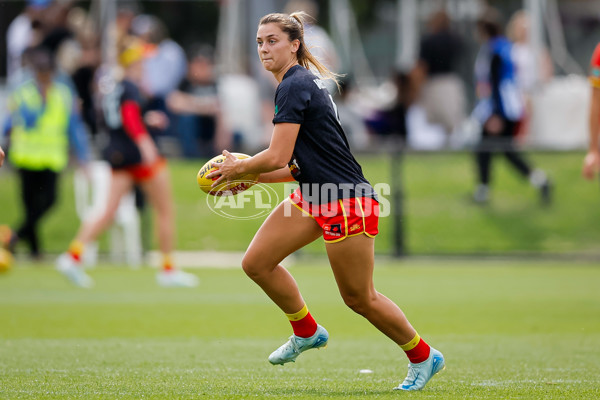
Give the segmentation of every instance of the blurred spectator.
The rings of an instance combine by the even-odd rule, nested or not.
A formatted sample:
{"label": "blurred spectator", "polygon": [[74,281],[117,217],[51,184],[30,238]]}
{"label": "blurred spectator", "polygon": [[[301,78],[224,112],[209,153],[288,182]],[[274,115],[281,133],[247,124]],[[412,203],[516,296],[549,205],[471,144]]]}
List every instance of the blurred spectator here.
{"label": "blurred spectator", "polygon": [[[52,1],[48,0],[29,1],[25,12],[14,21],[14,28],[15,38],[7,39],[9,49],[13,47],[14,57],[9,57],[9,63],[19,67],[16,71],[9,71],[9,80],[13,85],[31,77],[31,72],[27,65],[26,60],[23,56],[27,49],[38,45],[49,50],[55,66],[55,78],[63,82],[75,93],[75,87],[70,76],[77,68],[82,55],[81,46],[72,28],[70,19],[73,9],[73,0]],[[86,14],[82,9],[75,9],[76,12]],[[28,23],[30,28],[25,29]]]}
{"label": "blurred spectator", "polygon": [[174,268],[171,256],[174,244],[174,209],[166,160],[159,153],[155,142],[142,118],[142,98],[138,88],[143,76],[143,45],[137,40],[132,40],[120,55],[119,60],[124,69],[124,78],[118,81],[109,73],[103,75],[99,83],[105,122],[109,130],[109,143],[103,154],[113,169],[106,208],[98,218],[84,222],[68,250],[57,259],[57,268],[76,285],[89,288],[94,282],[83,270],[81,259],[85,246],[96,239],[112,222],[122,197],[137,183],[149,198],[157,214],[158,222],[158,240],[163,259],[161,271],[157,275],[158,283],[165,286],[196,286],[197,277]]}
{"label": "blurred spectator", "polygon": [[[184,52],[180,45],[170,39],[167,28],[163,22],[155,16],[147,15],[138,15],[132,22],[132,32],[147,43],[145,59],[143,65],[143,76],[140,89],[148,99],[145,111],[157,110],[168,114],[166,99],[169,94],[177,89],[186,74],[187,66],[187,60]],[[169,121],[159,128],[160,133],[165,133]]]}
{"label": "blurred spectator", "polygon": [[349,99],[352,91],[351,80],[347,76],[339,82],[340,86],[340,90],[336,99],[337,111],[343,130],[346,135],[351,146],[355,150],[366,149],[369,145],[370,139],[366,124],[361,115],[355,111],[351,105]]}
{"label": "blurred spectator", "polygon": [[548,52],[543,49],[539,67],[536,71],[535,59],[536,55],[530,44],[529,38],[530,22],[530,17],[526,11],[520,10],[513,14],[507,26],[507,36],[512,43],[512,57],[514,62],[516,75],[516,80],[523,97],[525,107],[523,116],[515,134],[517,138],[521,138],[525,137],[529,129],[529,122],[532,111],[531,97],[535,88],[536,78],[542,83],[547,82],[553,77],[553,68],[552,61]]}
{"label": "blurred spectator", "polygon": [[479,203],[486,203],[489,199],[489,187],[491,180],[491,163],[494,153],[502,152],[514,168],[536,188],[540,190],[542,204],[550,203],[550,183],[545,173],[540,170],[534,170],[517,149],[514,138],[516,128],[523,115],[523,103],[516,80],[514,61],[512,57],[512,44],[502,34],[501,16],[497,10],[492,8],[487,8],[477,21],[478,34],[482,44],[476,60],[475,68],[476,86],[478,102],[473,113],[474,117],[482,124],[481,140],[476,149],[476,159],[478,171],[478,185],[474,194],[474,200]]}
{"label": "blurred spectator", "polygon": [[590,66],[589,79],[591,87],[591,98],[589,112],[589,149],[584,161],[582,172],[583,176],[587,179],[593,179],[600,170],[600,42],[596,47],[591,58]]}
{"label": "blurred spectator", "polygon": [[3,130],[9,137],[8,158],[18,170],[21,181],[21,194],[25,212],[24,221],[12,236],[10,246],[13,252],[18,240],[22,239],[28,242],[31,254],[35,259],[41,256],[41,248],[38,237],[38,223],[55,202],[58,174],[67,166],[69,155],[69,143],[74,147],[77,157],[82,164],[88,161],[88,146],[86,133],[77,111],[76,101],[70,88],[57,78],[53,59],[50,52],[45,48],[39,46],[26,51],[25,56],[34,73],[34,77],[18,85],[9,97],[9,117]]}
{"label": "blurred spectator", "polygon": [[78,65],[72,75],[72,79],[78,94],[81,100],[81,111],[83,118],[93,136],[98,132],[95,101],[94,80],[96,72],[101,63],[101,53],[99,39],[95,33],[90,31],[80,33],[81,55]]}
{"label": "blurred spectator", "polygon": [[217,90],[217,82],[215,74],[214,56],[212,46],[204,45],[191,50],[187,77],[180,85],[178,90],[173,91],[167,98],[167,104],[171,112],[175,114],[175,120],[176,130],[179,137],[184,157],[212,157],[216,152],[215,146],[219,149],[230,147],[229,135],[224,128]]}
{"label": "blurred spectator", "polygon": [[135,1],[128,1],[124,2],[120,2],[117,7],[117,14],[115,22],[115,26],[117,43],[121,43],[122,39],[129,36],[133,34],[132,29],[133,22],[136,16],[140,14],[141,10],[137,2]]}
{"label": "blurred spectator", "polygon": [[54,1],[44,13],[44,37],[41,44],[51,51],[56,60],[58,70],[69,75],[72,73],[79,57],[79,45],[71,28],[68,22],[68,16],[73,4],[72,0]]}
{"label": "blurred spectator", "polygon": [[0,167],[2,166],[5,158],[5,153],[1,146],[0,147]]}
{"label": "blurred spectator", "polygon": [[25,10],[10,23],[6,32],[7,58],[7,81],[13,83],[19,80],[18,74],[23,66],[22,55],[26,49],[41,43],[42,37],[41,28],[43,15],[52,2],[52,0],[28,0]]}
{"label": "blurred spectator", "polygon": [[91,18],[81,9],[74,9],[70,14],[69,18],[79,45],[79,56],[72,72],[71,78],[81,101],[81,112],[84,120],[91,134],[95,136],[98,130],[95,100],[94,79],[98,68],[102,62],[102,54],[100,44],[100,37]]}
{"label": "blurred spectator", "polygon": [[410,74],[398,70],[393,72],[392,81],[396,93],[394,100],[389,107],[376,112],[366,120],[367,125],[371,132],[377,135],[378,139],[394,138],[398,138],[404,143],[406,143],[407,137],[407,112],[411,105],[415,102],[416,96],[416,91],[415,82]]}
{"label": "blurred spectator", "polygon": [[452,134],[466,118],[466,96],[463,82],[459,75],[459,63],[463,56],[463,40],[451,30],[449,18],[445,11],[436,11],[430,18],[427,25],[428,31],[423,38],[420,45],[420,55],[413,74],[418,86],[421,86],[419,102],[424,108],[428,122],[432,124],[438,124],[442,126],[447,135]]}

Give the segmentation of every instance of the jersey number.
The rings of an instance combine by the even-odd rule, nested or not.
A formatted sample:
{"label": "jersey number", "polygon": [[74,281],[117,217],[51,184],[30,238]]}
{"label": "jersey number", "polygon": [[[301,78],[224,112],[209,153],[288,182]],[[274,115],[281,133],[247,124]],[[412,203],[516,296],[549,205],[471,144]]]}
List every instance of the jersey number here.
{"label": "jersey number", "polygon": [[114,90],[107,94],[103,96],[102,101],[102,108],[106,125],[112,129],[118,129],[122,124],[120,112],[120,102],[121,96],[123,92],[123,87],[119,85]]}

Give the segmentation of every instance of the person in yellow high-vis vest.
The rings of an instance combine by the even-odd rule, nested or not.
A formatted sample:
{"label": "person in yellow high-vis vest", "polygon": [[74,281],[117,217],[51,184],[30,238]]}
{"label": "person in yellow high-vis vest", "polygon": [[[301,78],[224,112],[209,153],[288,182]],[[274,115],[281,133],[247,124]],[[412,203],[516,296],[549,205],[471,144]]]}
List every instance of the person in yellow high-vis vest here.
{"label": "person in yellow high-vis vest", "polygon": [[9,116],[4,127],[4,132],[9,138],[7,150],[7,158],[18,171],[21,182],[21,195],[24,207],[24,218],[19,228],[14,231],[8,244],[12,252],[18,240],[27,241],[33,258],[39,258],[41,254],[38,232],[39,221],[55,203],[58,175],[68,164],[70,147],[74,148],[80,163],[85,164],[88,159],[88,147],[87,136],[77,110],[74,92],[65,82],[58,79],[55,73],[54,60],[48,50],[38,47],[28,51],[27,62],[33,73],[31,77],[16,86],[9,96],[8,105]]}

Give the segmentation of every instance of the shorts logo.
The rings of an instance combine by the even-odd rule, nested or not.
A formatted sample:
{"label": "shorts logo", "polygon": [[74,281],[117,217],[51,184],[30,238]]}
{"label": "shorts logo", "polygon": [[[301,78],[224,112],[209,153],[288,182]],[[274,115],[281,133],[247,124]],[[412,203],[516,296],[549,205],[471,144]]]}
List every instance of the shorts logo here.
{"label": "shorts logo", "polygon": [[360,229],[362,227],[359,224],[355,224],[351,226],[349,230],[351,232],[353,232]]}
{"label": "shorts logo", "polygon": [[275,105],[275,109],[274,114],[276,116],[278,112],[278,105]]}
{"label": "shorts logo", "polygon": [[326,224],[322,226],[325,233],[331,236],[335,236],[339,237],[342,236],[342,229],[341,224]]}

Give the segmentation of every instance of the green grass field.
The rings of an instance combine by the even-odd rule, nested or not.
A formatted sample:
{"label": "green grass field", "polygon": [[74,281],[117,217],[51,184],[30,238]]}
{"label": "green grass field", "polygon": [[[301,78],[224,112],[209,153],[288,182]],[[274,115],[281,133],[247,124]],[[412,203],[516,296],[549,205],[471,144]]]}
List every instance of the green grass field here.
{"label": "green grass field", "polygon": [[[265,357],[286,339],[291,330],[285,318],[240,269],[195,269],[202,282],[197,289],[160,289],[154,284],[154,271],[102,266],[89,272],[96,280],[96,287],[88,291],[72,287],[49,266],[22,265],[0,276],[0,399],[298,399],[333,398],[396,399],[400,398],[473,399],[600,399],[600,297],[598,286],[600,271],[595,264],[560,262],[507,262],[382,261],[376,269],[376,286],[400,305],[425,339],[446,354],[448,368],[419,393],[400,393],[390,391],[405,376],[407,360],[394,344],[342,304],[330,270],[322,260],[305,259],[291,268],[315,317],[332,335],[328,349],[304,353],[294,364],[274,368]],[[360,374],[360,369],[371,369],[372,374]]]}
{"label": "green grass field", "polygon": [[[500,157],[494,165],[494,184],[491,203],[485,207],[476,206],[468,199],[474,184],[474,167],[471,153],[442,154],[409,154],[404,162],[402,176],[405,195],[404,225],[408,252],[412,254],[479,254],[502,253],[591,254],[599,256],[600,230],[600,185],[583,180],[580,175],[583,153],[569,153],[535,153],[528,156],[536,165],[547,170],[555,184],[554,204],[548,208],[540,207],[537,192],[515,174]],[[244,251],[262,220],[233,221],[214,214],[206,205],[207,196],[198,189],[195,180],[196,173],[204,161],[174,161],[170,162],[177,213],[177,248],[181,250],[228,250]],[[72,171],[67,171],[61,182],[61,199],[42,224],[42,237],[47,251],[55,253],[63,251],[77,230],[78,220],[74,211]],[[0,223],[16,224],[21,218],[16,175],[4,167],[0,171]],[[390,182],[390,158],[386,155],[359,156],[366,176],[373,184]],[[376,243],[378,254],[390,253],[392,248],[392,220],[388,217],[380,220],[380,235]],[[321,244],[307,247],[307,252],[322,252]],[[273,185],[281,198],[284,198],[282,185]]]}

